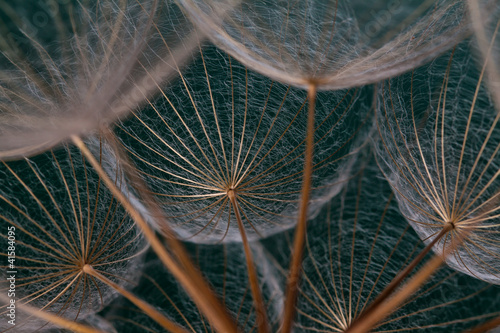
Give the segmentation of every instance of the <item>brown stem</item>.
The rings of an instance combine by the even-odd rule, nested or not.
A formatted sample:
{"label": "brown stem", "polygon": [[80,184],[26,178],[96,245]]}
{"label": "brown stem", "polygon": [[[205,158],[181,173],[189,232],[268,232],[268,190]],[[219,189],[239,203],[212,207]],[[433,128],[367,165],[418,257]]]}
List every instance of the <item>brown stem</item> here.
{"label": "brown stem", "polygon": [[174,231],[170,228],[169,224],[162,211],[159,204],[152,195],[147,185],[142,178],[138,175],[137,170],[133,163],[123,151],[114,134],[110,129],[103,129],[102,132],[108,143],[112,146],[113,150],[117,157],[124,172],[129,179],[134,188],[139,194],[147,209],[151,216],[153,216],[161,229],[161,233],[164,237],[178,261],[192,276],[202,276],[196,268],[181,242],[177,239]]}
{"label": "brown stem", "polygon": [[437,242],[453,228],[453,224],[447,223],[440,232],[420,253],[417,257],[413,259],[411,263],[390,282],[390,283],[377,297],[369,306],[353,323],[353,326],[356,321],[363,321],[365,316],[366,316],[373,311],[385,300],[391,295],[394,291],[424,258]]}
{"label": "brown stem", "polygon": [[315,114],[316,88],[316,84],[310,84],[308,91],[308,114],[306,140],[306,145],[305,158],[301,199],[298,222],[294,237],[294,243],[289,275],[288,276],[283,321],[281,331],[283,333],[289,333],[293,325],[296,309],[295,309],[298,293],[298,287],[302,265],[303,250],[306,236],[307,218],[312,176],[313,166],[314,132]]}
{"label": "brown stem", "polygon": [[[69,320],[52,313],[38,309],[38,308],[25,304],[21,304],[18,302],[16,302],[16,307],[25,312],[31,315],[51,323],[58,326],[69,330],[73,332],[82,333],[105,333],[104,331]],[[0,300],[7,304],[11,301],[4,295],[0,295]]]}
{"label": "brown stem", "polygon": [[[112,147],[117,156],[124,171],[130,182],[141,196],[141,198],[147,209],[155,219],[161,228],[161,232],[167,242],[178,262],[187,272],[185,273],[194,280],[195,285],[200,286],[200,294],[212,298],[214,307],[219,307],[218,311],[225,314],[225,318],[219,318],[222,320],[226,320],[230,321],[232,325],[236,326],[230,318],[225,309],[209,288],[202,275],[193,263],[190,257],[181,242],[176,238],[176,234],[171,228],[164,214],[155,198],[150,194],[151,192],[143,179],[139,176],[133,163],[123,151],[113,132],[109,129],[103,129],[103,133],[107,141]],[[202,290],[206,285],[206,290]],[[206,317],[210,320],[212,318]]]}
{"label": "brown stem", "polygon": [[477,326],[470,330],[466,331],[466,333],[481,333],[488,332],[493,329],[499,326],[500,326],[500,317],[496,317],[496,318],[490,320],[478,326]]}
{"label": "brown stem", "polygon": [[[375,325],[386,317],[391,313],[416,291],[419,289],[422,284],[426,282],[429,277],[438,269],[448,255],[457,249],[458,246],[462,244],[463,240],[467,237],[467,234],[458,235],[458,239],[452,240],[452,244],[444,251],[443,256],[436,255],[431,259],[402,287],[390,297],[381,302],[368,313],[365,314],[361,321],[361,317],[352,324],[345,333],[362,333],[369,332]],[[442,238],[443,234],[450,231],[453,226],[450,222],[449,226],[445,226],[438,236],[435,238]]]}
{"label": "brown stem", "polygon": [[258,281],[258,279],[254,264],[253,258],[239,211],[239,206],[236,199],[236,195],[231,188],[228,192],[228,196],[234,209],[239,229],[240,232],[245,253],[249,281],[256,310],[256,318],[258,330],[261,333],[265,333],[269,332],[269,326],[266,311],[266,307],[264,303]]}
{"label": "brown stem", "polygon": [[102,282],[106,284],[118,292],[139,308],[151,318],[159,324],[169,332],[178,333],[187,333],[187,331],[166,317],[150,305],[133,294],[107,278],[95,270],[90,265],[86,264],[82,269],[83,272],[92,276],[98,279]]}
{"label": "brown stem", "polygon": [[413,278],[407,283],[392,297],[381,303],[363,318],[363,320],[356,320],[350,328],[344,333],[365,333],[370,331],[374,325],[387,316],[418,289],[439,267],[443,262],[443,258],[437,255],[429,261],[421,270],[417,272]]}
{"label": "brown stem", "polygon": [[183,270],[170,254],[166,251],[161,242],[139,212],[135,209],[129,201],[110,178],[99,163],[88,149],[83,141],[78,136],[72,136],[72,141],[82,152],[115,197],[123,206],[141,229],[144,235],[159,258],[163,263],[180,283],[207,318],[209,318],[216,328],[218,330],[222,332],[237,332],[237,328],[224,309],[204,279],[198,274],[192,274]]}

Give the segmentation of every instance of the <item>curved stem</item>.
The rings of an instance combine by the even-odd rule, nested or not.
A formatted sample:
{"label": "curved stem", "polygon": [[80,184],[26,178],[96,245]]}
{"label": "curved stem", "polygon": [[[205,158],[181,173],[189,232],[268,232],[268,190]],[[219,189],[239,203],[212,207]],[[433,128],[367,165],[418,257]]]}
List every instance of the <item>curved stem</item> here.
{"label": "curved stem", "polygon": [[417,257],[413,259],[411,263],[391,281],[389,285],[384,289],[370,305],[355,321],[353,324],[357,321],[363,321],[366,316],[375,309],[380,305],[379,304],[386,300],[403,281],[414,269],[424,258],[438,241],[442,239],[453,227],[450,223],[447,223],[435,238],[421,251]]}
{"label": "curved stem", "polygon": [[302,265],[302,259],[305,240],[306,236],[307,216],[312,178],[313,164],[314,134],[316,91],[316,84],[310,84],[308,91],[308,113],[305,158],[302,189],[298,223],[295,231],[292,258],[287,283],[284,314],[281,333],[289,333],[292,328],[296,310],[295,308],[298,294],[298,287]]}
{"label": "curved stem", "polygon": [[251,251],[239,211],[239,206],[236,199],[236,195],[233,190],[228,190],[228,196],[234,209],[245,253],[249,281],[256,310],[256,317],[258,332],[263,333],[269,332],[269,328],[268,319],[266,313],[266,308],[263,300],[261,291],[259,286],[257,274],[255,269],[253,257]]}
{"label": "curved stem", "polygon": [[163,263],[180,283],[203,313],[208,318],[212,321],[217,330],[224,332],[237,332],[237,327],[233,321],[226,312],[223,307],[206,282],[199,274],[191,274],[182,269],[179,265],[166,250],[151,228],[137,210],[133,206],[121,191],[117,187],[94,157],[80,137],[72,136],[72,140],[77,147],[81,150],[83,154],[94,168],[114,196],[119,201],[141,229],[144,235],[159,258]]}
{"label": "curved stem", "polygon": [[[105,333],[104,331],[66,319],[55,314],[45,311],[39,309],[35,307],[24,304],[19,304],[16,302],[16,307],[23,311],[36,317],[51,323],[58,326],[69,330],[73,332],[82,333]],[[2,302],[9,303],[9,299],[4,295],[0,295],[0,299]]]}
{"label": "curved stem", "polygon": [[499,326],[500,326],[500,317],[496,317],[496,318],[490,320],[486,322],[467,331],[465,332],[468,333],[481,333],[488,332],[493,329]]}
{"label": "curved stem", "polygon": [[361,320],[355,321],[354,324],[344,333],[362,333],[369,332],[373,327],[378,322],[384,318],[397,308],[400,304],[420,288],[421,285],[426,282],[429,277],[438,269],[443,262],[443,258],[436,255],[407,283],[392,297],[381,303]]}
{"label": "curved stem", "polygon": [[[390,297],[381,302],[368,313],[361,317],[352,324],[345,333],[360,333],[369,332],[376,324],[389,315],[409,297],[416,292],[443,263],[446,257],[460,246],[467,235],[466,234],[458,236],[460,237],[453,241],[449,247],[442,252],[444,252],[442,256],[436,255],[427,262],[409,281]],[[449,226],[445,226],[438,236],[435,238],[442,238],[453,226],[450,224]]]}
{"label": "curved stem", "polygon": [[177,333],[185,333],[189,332],[182,328],[155,309],[151,305],[144,301],[140,299],[132,293],[123,288],[119,285],[110,280],[98,272],[90,265],[85,264],[82,269],[83,272],[96,278],[102,282],[109,286],[118,292],[139,308],[145,313],[152,319],[154,320],[164,328],[170,332]]}

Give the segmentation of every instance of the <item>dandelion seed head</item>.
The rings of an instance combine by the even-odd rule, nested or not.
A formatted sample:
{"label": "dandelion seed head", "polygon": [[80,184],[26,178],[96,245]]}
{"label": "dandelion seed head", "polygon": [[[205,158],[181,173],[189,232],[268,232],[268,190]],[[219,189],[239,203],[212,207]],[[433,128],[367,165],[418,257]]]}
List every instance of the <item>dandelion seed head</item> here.
{"label": "dandelion seed head", "polygon": [[[300,196],[305,142],[304,138],[307,113],[307,92],[272,81],[244,67],[231,57],[212,47],[203,50],[199,58],[181,73],[176,82],[163,89],[162,96],[129,120],[118,125],[117,132],[139,170],[165,211],[167,219],[182,238],[202,242],[234,241],[241,239],[231,198],[236,197],[246,231],[251,239],[265,236],[293,226]],[[349,164],[354,152],[366,136],[369,126],[369,103],[357,88],[338,92],[320,92],[317,97],[313,189],[310,212],[312,216],[320,206],[338,191],[349,172]]]}
{"label": "dandelion seed head", "polygon": [[[369,155],[359,159],[354,168],[359,171],[339,194],[331,199],[314,219],[309,220],[297,309],[296,330],[303,332],[345,332],[364,315],[370,306],[384,290],[423,249],[424,244],[408,224],[402,222],[405,218],[399,211],[397,199],[391,194],[391,188],[385,181],[373,160],[366,159]],[[494,317],[498,308],[498,287],[454,271],[448,267],[437,272],[422,288],[370,331],[377,332],[394,332],[412,330],[427,332],[438,332],[461,331],[474,325],[478,316]],[[263,241],[281,276],[285,278],[292,244],[292,233],[284,232]],[[485,302],[487,298],[490,303],[482,308],[474,305]]]}
{"label": "dandelion seed head", "polygon": [[364,1],[318,1],[314,0],[302,1],[211,1],[183,0],[180,3],[188,13],[193,23],[205,31],[215,44],[249,67],[276,80],[305,88],[311,81],[317,82],[318,89],[339,89],[371,83],[393,76],[419,65],[448,48],[465,36],[468,30],[464,3],[459,1],[374,1],[368,6]]}
{"label": "dandelion seed head", "polygon": [[464,244],[446,259],[449,265],[465,273],[492,283],[499,283],[498,258],[500,252],[496,241],[498,230],[499,171],[500,166],[498,152],[500,146],[499,117],[483,74],[486,67],[474,54],[472,41],[466,41],[431,64],[399,78],[384,83],[377,123],[381,137],[379,148],[379,161],[399,200],[401,211],[423,239],[430,242],[441,229],[451,224],[450,232],[438,242],[435,251],[440,253],[463,237]]}
{"label": "dandelion seed head", "polygon": [[[36,154],[66,140],[72,135],[86,135],[111,124],[117,119],[127,116],[131,109],[138,107],[156,88],[155,82],[171,79],[173,60],[180,62],[190,51],[190,43],[199,41],[190,24],[172,2],[144,1],[112,1],[71,5],[58,5],[58,13],[53,17],[45,30],[28,31],[14,24],[28,20],[5,3],[0,9],[0,15],[8,15],[13,23],[11,31],[0,38],[0,158],[5,160]],[[184,33],[171,33],[170,26],[175,23]],[[20,41],[13,38],[12,34],[19,35]],[[46,34],[51,35],[48,42]]]}
{"label": "dandelion seed head", "polygon": [[[23,313],[21,305],[30,305],[72,320],[84,319],[100,310],[116,296],[116,291],[88,272],[93,269],[124,287],[134,284],[141,265],[141,255],[147,247],[142,235],[131,219],[108,191],[99,178],[75,148],[64,147],[30,159],[1,164],[0,217],[3,225],[15,228],[15,239],[16,301],[18,305],[18,316],[15,328],[19,333],[53,325]],[[8,271],[3,265],[1,288],[7,288],[6,275]],[[2,244],[7,250],[7,239],[2,238]],[[2,329],[8,327],[6,321],[1,324]],[[1,308],[4,312],[6,304],[2,304]]]}

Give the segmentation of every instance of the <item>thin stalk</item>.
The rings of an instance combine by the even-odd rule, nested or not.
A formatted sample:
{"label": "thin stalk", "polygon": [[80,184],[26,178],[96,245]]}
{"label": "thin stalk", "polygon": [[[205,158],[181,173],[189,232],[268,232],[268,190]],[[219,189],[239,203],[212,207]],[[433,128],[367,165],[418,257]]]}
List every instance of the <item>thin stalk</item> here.
{"label": "thin stalk", "polygon": [[85,264],[82,269],[83,272],[96,278],[102,282],[106,284],[118,292],[139,308],[151,318],[159,324],[168,331],[174,333],[187,333],[188,331],[179,326],[151,306],[151,305],[140,299],[136,296],[110,280],[98,272],[90,265]]}
{"label": "thin stalk", "polygon": [[256,317],[258,332],[263,333],[269,332],[269,327],[266,309],[259,285],[257,274],[255,269],[253,257],[251,251],[239,211],[239,207],[236,199],[236,195],[233,190],[228,190],[228,196],[234,209],[235,214],[241,236],[245,254],[249,281],[256,311]]}
{"label": "thin stalk", "polygon": [[192,278],[195,284],[202,288],[206,288],[206,290],[201,292],[211,293],[214,301],[214,306],[219,306],[219,312],[224,313],[227,319],[232,322],[236,330],[236,326],[230,318],[225,309],[220,303],[206,283],[203,277],[192,261],[183,245],[176,237],[175,232],[171,229],[167,220],[164,216],[163,212],[160,208],[160,206],[152,195],[147,185],[142,178],[138,175],[137,170],[126,154],[124,153],[113,132],[107,128],[102,130],[107,141],[112,147],[126,175],[134,186],[135,190],[139,193],[150,215],[155,217],[156,220],[161,227],[161,231],[178,262],[185,271],[188,276]]}
{"label": "thin stalk", "polygon": [[[368,332],[379,322],[388,316],[402,304],[405,300],[416,292],[443,263],[446,257],[460,246],[467,235],[465,234],[459,236],[457,240],[452,241],[452,243],[444,252],[442,256],[436,255],[432,258],[405,284],[392,296],[380,303],[371,311],[364,316],[362,320],[356,320],[348,329],[345,333],[363,333]],[[441,230],[440,234],[444,232]]]}
{"label": "thin stalk", "polygon": [[[36,317],[56,325],[62,328],[68,329],[73,332],[82,333],[105,333],[104,331],[85,325],[64,318],[46,311],[41,310],[35,307],[24,304],[19,304],[16,301],[16,307],[29,314]],[[0,294],[0,300],[6,303],[10,301],[4,296]]]}
{"label": "thin stalk", "polygon": [[141,215],[134,207],[109,177],[81,139],[77,136],[71,136],[72,140],[91,164],[115,197],[123,206],[138,225],[153,249],[163,263],[180,283],[206,317],[210,319],[213,323],[216,329],[222,332],[237,332],[236,325],[226,312],[204,279],[198,274],[192,275],[183,270],[180,266],[165,249],[162,244],[153,231]]}
{"label": "thin stalk", "polygon": [[357,321],[363,321],[365,316],[369,315],[369,313],[373,311],[385,300],[386,300],[403,281],[425,257],[436,243],[444,237],[449,231],[453,229],[453,224],[447,223],[439,233],[420,253],[417,257],[413,259],[411,263],[391,281],[389,285],[385,288],[362,314],[357,318],[353,324]]}
{"label": "thin stalk", "polygon": [[284,313],[281,333],[288,333],[291,331],[296,311],[296,304],[298,293],[298,286],[302,269],[302,261],[304,245],[306,236],[307,218],[310,193],[312,179],[313,163],[314,139],[315,107],[316,97],[317,93],[315,84],[310,84],[308,91],[308,114],[306,140],[306,145],[305,158],[302,189],[298,223],[295,232],[293,250],[289,275],[288,274]]}
{"label": "thin stalk", "polygon": [[443,258],[436,255],[407,283],[392,297],[381,303],[369,313],[360,320],[355,321],[353,324],[345,333],[365,333],[370,331],[377,323],[385,318],[417,290],[419,289],[422,284],[426,282],[429,277],[438,269],[443,262]]}
{"label": "thin stalk", "polygon": [[466,331],[466,333],[481,333],[488,332],[493,329],[499,326],[500,326],[500,317],[496,317],[496,318],[490,320],[480,325],[475,327],[470,330]]}
{"label": "thin stalk", "polygon": [[117,141],[116,137],[112,131],[108,129],[103,129],[102,131],[108,143],[112,146],[113,150],[116,154],[121,166],[134,188],[140,195],[145,205],[151,216],[154,216],[156,220],[161,227],[161,231],[172,250],[178,261],[182,266],[193,277],[200,277],[202,280],[201,274],[196,268],[181,242],[177,239],[174,231],[169,226],[168,222],[164,216],[163,212],[153,196],[150,194],[151,192],[143,179],[139,176],[135,167],[123,150]]}

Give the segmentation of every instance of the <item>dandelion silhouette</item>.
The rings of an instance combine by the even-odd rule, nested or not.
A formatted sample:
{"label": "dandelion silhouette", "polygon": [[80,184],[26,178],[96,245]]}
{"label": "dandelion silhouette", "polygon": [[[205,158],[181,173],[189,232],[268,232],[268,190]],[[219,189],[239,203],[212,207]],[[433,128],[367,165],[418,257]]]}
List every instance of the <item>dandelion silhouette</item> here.
{"label": "dandelion silhouette", "polygon": [[307,88],[312,82],[320,89],[332,89],[347,88],[375,82],[401,73],[417,66],[454,45],[467,33],[466,5],[460,1],[375,1],[368,4],[364,1],[313,0],[303,1],[219,1],[179,0],[193,22],[203,30],[215,44],[249,67],[278,81]]}
{"label": "dandelion silhouette", "polygon": [[[193,259],[231,314],[236,320],[242,332],[256,331],[257,327],[255,310],[253,304],[247,272],[245,265],[245,254],[241,243],[227,243],[220,245],[204,245],[186,244]],[[190,332],[217,332],[209,320],[203,317],[198,309],[168,272],[152,257],[145,268],[140,285],[135,292],[163,312],[167,316]],[[259,243],[252,243],[252,252],[259,263],[258,268],[259,281],[265,300],[267,313],[271,323],[271,331],[276,331],[283,303],[283,290],[277,279],[277,275],[271,263],[267,260]],[[104,318],[110,321],[119,332],[142,331],[166,332],[151,321],[144,313],[123,300],[117,299],[104,314]]]}
{"label": "dandelion silhouette", "polygon": [[[296,330],[302,332],[347,332],[357,320],[363,320],[363,315],[384,289],[425,248],[423,243],[408,224],[400,223],[404,218],[400,213],[390,187],[384,180],[373,159],[369,163],[366,159],[356,165],[360,171],[351,179],[341,194],[333,198],[309,224],[303,266],[303,275],[300,286],[297,306]],[[370,332],[394,332],[418,330],[424,332],[458,332],[499,314],[498,288],[449,269],[442,269],[416,293],[396,308],[392,314],[378,323]],[[284,249],[291,247],[288,233],[283,233],[266,240],[269,252],[284,277],[289,255]],[[489,305],[481,307],[475,306],[480,303]]]}
{"label": "dandelion silhouette", "polygon": [[[198,37],[179,9],[169,2],[121,0],[117,1],[78,2],[74,4],[59,5],[55,3],[55,11],[43,29],[34,32],[25,28],[23,22],[31,21],[19,13],[18,4],[0,3],[1,30],[0,45],[0,158],[4,159],[30,155],[43,151],[74,135],[88,134],[128,114],[130,109],[138,106],[156,87],[151,81],[149,72],[153,72],[156,80],[168,80],[173,73],[171,69],[171,61],[181,62],[190,51],[190,44],[198,45]],[[171,33],[174,25],[183,32]],[[168,49],[165,40],[169,43]]]}
{"label": "dandelion silhouette", "polygon": [[[162,90],[162,96],[140,112],[134,112],[134,117],[116,126],[118,134],[141,174],[146,180],[165,212],[167,220],[181,237],[200,242],[240,241],[240,218],[249,239],[265,236],[294,226],[300,194],[305,142],[302,138],[305,131],[307,94],[303,91],[277,83],[248,70],[233,59],[212,48],[205,48],[199,59],[179,74],[180,79]],[[362,128],[368,115],[369,106],[365,98],[360,98],[359,88],[345,91],[319,93],[316,102],[317,124],[314,132],[316,153],[314,160],[313,194],[310,214],[338,191],[347,169],[348,162],[367,131]]]}
{"label": "dandelion silhouette", "polygon": [[[15,281],[15,300],[19,308],[22,304],[33,306],[71,320],[83,319],[105,306],[118,293],[113,284],[123,288],[132,285],[138,277],[137,271],[141,264],[141,254],[147,249],[147,244],[133,221],[110,193],[76,148],[62,147],[31,159],[2,164],[0,182],[0,201],[2,225],[15,228]],[[1,328],[21,332],[34,331],[49,324],[34,317],[21,314],[20,308],[15,327],[2,320]],[[2,266],[2,281],[0,285],[3,294],[11,287],[5,275],[10,270],[3,261]],[[7,249],[7,234],[2,237],[3,248]],[[104,280],[93,274],[89,274],[89,269],[104,276]],[[5,314],[7,304],[2,304],[0,311]],[[0,253],[6,259],[7,253]]]}
{"label": "dandelion silhouette", "polygon": [[464,244],[446,259],[449,265],[465,273],[495,284],[500,283],[499,260],[500,253],[496,239],[499,218],[499,168],[500,126],[498,122],[500,116],[486,87],[484,77],[485,63],[475,63],[471,50],[471,40],[457,46],[453,52],[434,61],[431,65],[385,83],[380,98],[380,111],[377,117],[381,140],[378,156],[387,178],[395,189],[402,212],[423,239],[437,241],[435,251],[443,251],[456,237],[465,237]]}

